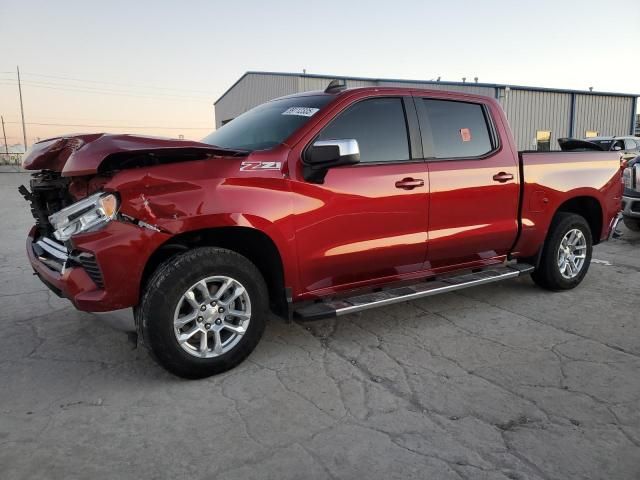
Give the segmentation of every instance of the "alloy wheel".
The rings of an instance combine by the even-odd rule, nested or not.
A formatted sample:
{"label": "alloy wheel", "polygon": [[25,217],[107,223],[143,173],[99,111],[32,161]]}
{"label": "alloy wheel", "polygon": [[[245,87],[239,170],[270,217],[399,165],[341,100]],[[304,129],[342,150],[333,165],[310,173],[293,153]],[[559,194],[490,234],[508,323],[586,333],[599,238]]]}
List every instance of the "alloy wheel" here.
{"label": "alloy wheel", "polygon": [[583,268],[585,263],[587,247],[587,241],[581,230],[575,228],[568,231],[564,236],[559,247],[557,257],[557,264],[561,275],[566,279],[572,280],[579,275]]}
{"label": "alloy wheel", "polygon": [[196,357],[203,358],[217,357],[230,351],[236,346],[246,332],[251,319],[251,303],[248,293],[242,284],[233,278],[226,276],[211,276],[203,279],[193,285],[181,296],[174,313],[174,333],[177,341],[184,351]]}

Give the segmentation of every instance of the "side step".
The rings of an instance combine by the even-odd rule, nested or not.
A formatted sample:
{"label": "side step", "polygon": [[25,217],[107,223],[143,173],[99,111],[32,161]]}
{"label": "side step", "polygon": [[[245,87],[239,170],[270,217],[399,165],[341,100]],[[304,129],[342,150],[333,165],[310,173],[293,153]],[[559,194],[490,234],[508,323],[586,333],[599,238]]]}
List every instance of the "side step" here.
{"label": "side step", "polygon": [[454,291],[470,287],[501,281],[531,273],[534,269],[533,265],[523,264],[511,264],[503,266],[494,267],[475,273],[467,273],[460,275],[446,277],[431,281],[424,281],[414,285],[399,287],[381,291],[363,294],[352,297],[309,304],[294,310],[294,316],[301,321],[309,321],[345,315],[369,309]]}

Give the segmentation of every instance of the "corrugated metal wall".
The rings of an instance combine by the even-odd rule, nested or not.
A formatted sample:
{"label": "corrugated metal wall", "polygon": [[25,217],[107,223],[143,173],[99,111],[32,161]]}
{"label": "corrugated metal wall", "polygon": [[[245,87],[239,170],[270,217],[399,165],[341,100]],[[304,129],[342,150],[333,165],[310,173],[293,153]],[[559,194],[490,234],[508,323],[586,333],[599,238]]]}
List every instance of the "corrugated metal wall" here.
{"label": "corrugated metal wall", "polygon": [[575,125],[575,131],[574,135],[577,137],[584,137],[586,130],[598,131],[600,135],[606,136],[613,135],[626,135],[630,134],[632,110],[634,106],[635,99],[627,97],[615,97],[599,95],[583,94],[576,94],[575,116],[576,120]]}
{"label": "corrugated metal wall", "polygon": [[551,150],[560,149],[556,139],[570,136],[571,108],[571,94],[540,91],[505,89],[499,89],[499,101],[504,109],[516,142],[518,150],[527,150],[536,149],[536,131],[551,131]]}
{"label": "corrugated metal wall", "polygon": [[[347,88],[374,86],[391,86],[457,91],[493,97],[497,97],[505,111],[510,124],[519,150],[536,149],[536,131],[551,131],[551,149],[559,149],[557,138],[571,136],[572,96],[575,95],[573,136],[582,138],[587,130],[596,130],[602,135],[629,135],[631,123],[631,114],[635,99],[631,97],[536,90],[475,85],[471,83],[464,85],[451,85],[447,84],[358,79],[347,79]],[[271,99],[300,92],[324,89],[333,78],[298,75],[286,75],[249,73],[215,104],[216,128],[220,127],[223,121],[233,118],[253,107]]]}
{"label": "corrugated metal wall", "polygon": [[268,75],[248,74],[215,104],[215,118],[216,128],[219,128],[225,120],[229,120],[234,118],[248,110],[271,99],[287,95],[298,92],[298,78],[293,76],[282,76]]}

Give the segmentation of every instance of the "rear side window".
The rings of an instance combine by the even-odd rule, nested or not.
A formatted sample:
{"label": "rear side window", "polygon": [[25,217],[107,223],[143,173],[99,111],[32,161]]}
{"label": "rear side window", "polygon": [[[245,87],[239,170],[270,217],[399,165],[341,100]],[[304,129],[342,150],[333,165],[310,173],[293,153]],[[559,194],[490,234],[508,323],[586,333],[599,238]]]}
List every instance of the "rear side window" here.
{"label": "rear side window", "polygon": [[628,150],[634,150],[637,148],[638,148],[637,142],[631,139],[625,139],[625,149]]}
{"label": "rear side window", "polygon": [[420,122],[425,150],[425,157],[442,159],[447,158],[463,158],[483,156],[493,150],[491,137],[484,111],[481,105],[472,103],[444,100],[422,99],[424,109],[419,107]]}
{"label": "rear side window", "polygon": [[401,98],[377,98],[359,102],[345,110],[325,128],[318,137],[319,140],[342,139],[356,139],[359,145],[361,162],[383,162],[408,160],[410,156],[407,129],[403,105]]}

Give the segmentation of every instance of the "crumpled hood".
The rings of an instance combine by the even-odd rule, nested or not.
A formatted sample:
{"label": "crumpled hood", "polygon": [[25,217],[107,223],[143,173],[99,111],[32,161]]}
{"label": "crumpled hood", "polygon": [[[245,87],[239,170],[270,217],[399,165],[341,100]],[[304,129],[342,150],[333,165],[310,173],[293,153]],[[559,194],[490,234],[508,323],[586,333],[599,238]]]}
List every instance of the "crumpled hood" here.
{"label": "crumpled hood", "polygon": [[52,138],[35,143],[24,156],[23,167],[28,170],[49,170],[62,173],[63,176],[73,176],[95,174],[103,163],[109,157],[122,157],[129,153],[141,154],[145,153],[184,154],[191,153],[204,155],[208,154],[232,156],[238,152],[194,141],[123,134],[113,134],[99,133],[97,134],[84,134]]}

